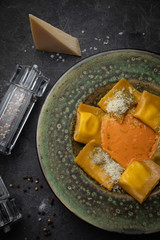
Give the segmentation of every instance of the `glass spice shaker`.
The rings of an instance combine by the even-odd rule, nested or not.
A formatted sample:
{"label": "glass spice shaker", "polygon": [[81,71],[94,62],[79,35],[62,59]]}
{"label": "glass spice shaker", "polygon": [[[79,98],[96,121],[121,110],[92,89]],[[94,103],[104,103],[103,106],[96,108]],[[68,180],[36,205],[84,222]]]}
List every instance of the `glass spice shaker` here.
{"label": "glass spice shaker", "polygon": [[0,229],[3,229],[5,233],[11,230],[11,225],[17,221],[18,220],[22,218],[22,215],[17,208],[15,203],[15,199],[11,198],[9,193],[1,177],[0,178]]}
{"label": "glass spice shaker", "polygon": [[31,111],[38,97],[42,96],[50,80],[44,76],[38,69],[38,65],[33,65],[32,67],[28,66],[21,65],[17,65],[15,71],[12,76],[10,80],[10,85],[5,95],[4,96],[0,105],[0,152],[7,154],[10,154],[20,134],[25,123],[28,118]]}

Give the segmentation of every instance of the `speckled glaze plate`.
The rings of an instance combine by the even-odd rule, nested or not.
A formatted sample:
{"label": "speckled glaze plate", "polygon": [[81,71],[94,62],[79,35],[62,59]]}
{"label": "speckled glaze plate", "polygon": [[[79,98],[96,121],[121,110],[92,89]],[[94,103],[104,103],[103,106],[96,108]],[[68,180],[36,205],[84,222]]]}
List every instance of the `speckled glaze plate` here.
{"label": "speckled glaze plate", "polygon": [[90,57],[80,62],[67,71],[59,80],[50,92],[42,108],[38,122],[37,135],[37,147],[41,166],[45,176],[50,186],[54,192],[67,208],[82,219],[95,226],[110,231],[132,234],[151,233],[160,231],[160,186],[158,185],[147,200],[142,204],[140,204],[130,196],[123,192],[109,192],[88,176],[74,161],[75,157],[83,146],[73,141],[73,133],[77,108],[80,102],[96,105],[97,101],[113,86],[114,82],[118,81],[123,77],[130,81],[137,89],[141,90],[146,89],[153,93],[160,95],[160,56],[149,52],[134,50],[118,50],[114,51],[104,52]]}

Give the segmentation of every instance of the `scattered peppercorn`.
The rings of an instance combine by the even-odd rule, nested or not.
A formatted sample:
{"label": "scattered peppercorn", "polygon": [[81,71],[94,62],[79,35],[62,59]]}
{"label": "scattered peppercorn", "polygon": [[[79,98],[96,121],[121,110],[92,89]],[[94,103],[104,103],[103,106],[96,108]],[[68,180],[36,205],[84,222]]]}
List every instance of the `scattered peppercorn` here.
{"label": "scattered peppercorn", "polygon": [[26,176],[22,178],[25,180],[28,179],[28,176]]}
{"label": "scattered peppercorn", "polygon": [[20,185],[17,185],[18,190],[20,187]]}
{"label": "scattered peppercorn", "polygon": [[43,229],[45,236],[47,236],[51,235],[51,233],[49,229],[45,227],[44,229],[43,227]]}
{"label": "scattered peppercorn", "polygon": [[45,226],[43,229],[44,232],[48,230],[47,229]]}
{"label": "scattered peppercorn", "polygon": [[31,216],[32,215],[28,214],[27,217],[30,218]]}
{"label": "scattered peppercorn", "polygon": [[54,199],[52,197],[50,200],[50,204],[53,205],[54,201]]}
{"label": "scattered peppercorn", "polygon": [[53,223],[50,218],[47,220],[48,225],[51,225]]}
{"label": "scattered peppercorn", "polygon": [[28,190],[24,189],[23,192],[26,193],[27,191]]}
{"label": "scattered peppercorn", "polygon": [[40,188],[43,189],[43,185],[40,185]]}
{"label": "scattered peppercorn", "polygon": [[45,236],[47,236],[51,235],[51,233],[49,229],[46,233],[45,231]]}
{"label": "scattered peppercorn", "polygon": [[29,177],[28,180],[29,182],[33,182],[33,178],[31,177]]}
{"label": "scattered peppercorn", "polygon": [[39,183],[39,179],[36,179],[35,182],[37,185]]}

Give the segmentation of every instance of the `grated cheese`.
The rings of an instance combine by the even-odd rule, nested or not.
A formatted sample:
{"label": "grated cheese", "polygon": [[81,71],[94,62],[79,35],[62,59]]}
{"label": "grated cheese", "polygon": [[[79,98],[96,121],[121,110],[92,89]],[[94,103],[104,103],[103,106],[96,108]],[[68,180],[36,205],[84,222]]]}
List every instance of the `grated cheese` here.
{"label": "grated cheese", "polygon": [[133,94],[133,90],[129,85],[129,91],[132,95]]}
{"label": "grated cheese", "polygon": [[117,117],[121,117],[121,115],[125,114],[129,109],[131,105],[131,103],[132,105],[134,101],[134,97],[135,96],[131,95],[131,91],[130,93],[125,91],[124,87],[122,90],[116,92],[113,98],[106,102],[107,104],[108,102],[106,109],[106,110],[108,113],[112,113],[113,115]]}
{"label": "grated cheese", "polygon": [[101,147],[98,146],[93,149],[94,150],[90,153],[89,157],[92,159],[93,163],[101,166],[111,178],[111,179],[114,184],[118,183],[119,180],[124,169],[121,165],[115,162],[108,154],[109,153],[104,152]]}

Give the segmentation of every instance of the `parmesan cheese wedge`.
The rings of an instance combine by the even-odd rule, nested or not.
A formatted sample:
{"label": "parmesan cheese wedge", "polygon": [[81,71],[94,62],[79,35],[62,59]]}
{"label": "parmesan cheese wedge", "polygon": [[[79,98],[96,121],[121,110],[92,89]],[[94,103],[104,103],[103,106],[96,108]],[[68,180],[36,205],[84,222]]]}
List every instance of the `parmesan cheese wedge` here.
{"label": "parmesan cheese wedge", "polygon": [[40,50],[52,52],[57,52],[61,53],[74,55],[79,56],[81,56],[81,52],[78,39],[66,33],[59,29],[54,27],[46,22],[36,17],[31,14],[29,14],[30,23],[31,27],[32,34],[35,45],[38,50]]}

